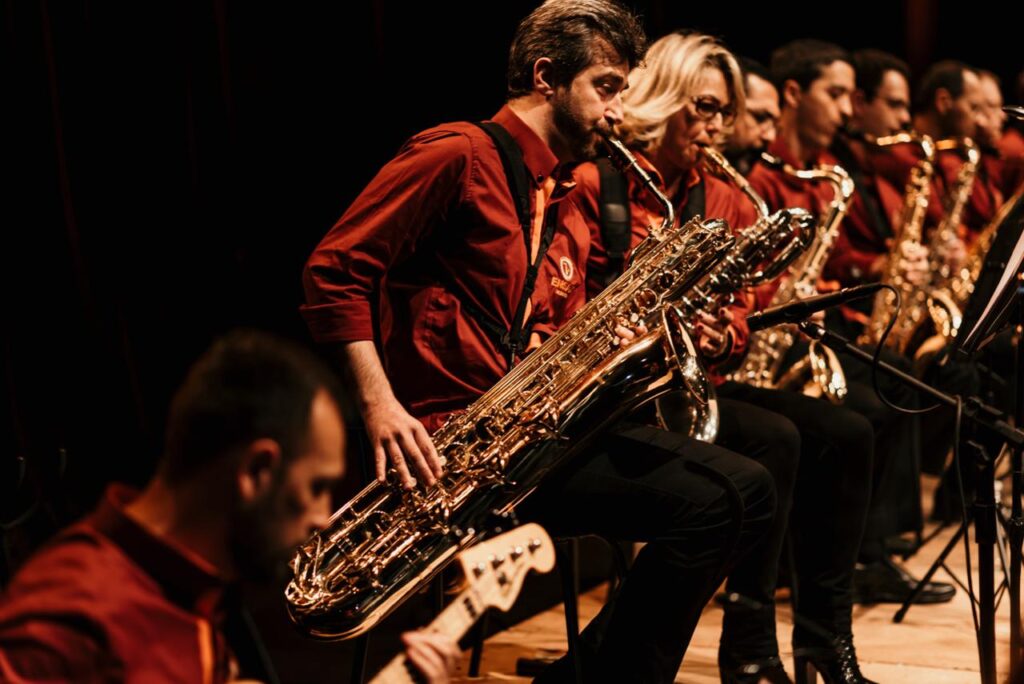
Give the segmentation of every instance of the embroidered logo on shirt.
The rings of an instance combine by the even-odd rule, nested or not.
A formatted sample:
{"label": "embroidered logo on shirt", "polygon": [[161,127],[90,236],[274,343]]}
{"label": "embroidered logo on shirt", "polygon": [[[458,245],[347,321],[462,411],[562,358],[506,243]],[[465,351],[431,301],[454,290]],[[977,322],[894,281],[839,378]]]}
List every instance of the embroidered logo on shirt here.
{"label": "embroidered logo on shirt", "polygon": [[555,293],[562,297],[567,297],[578,287],[579,283],[572,282],[575,274],[574,264],[568,257],[562,256],[559,260],[559,270],[562,277],[552,276],[551,281],[551,285]]}
{"label": "embroidered logo on shirt", "polygon": [[574,267],[572,262],[567,256],[562,256],[559,261],[559,267],[563,279],[567,281],[572,281],[574,274]]}

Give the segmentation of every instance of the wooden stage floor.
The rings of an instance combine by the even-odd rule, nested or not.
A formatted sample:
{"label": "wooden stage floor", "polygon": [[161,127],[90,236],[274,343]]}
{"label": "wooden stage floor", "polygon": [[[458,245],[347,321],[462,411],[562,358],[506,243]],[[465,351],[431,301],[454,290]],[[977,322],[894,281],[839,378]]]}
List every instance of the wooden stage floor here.
{"label": "wooden stage floor", "polygon": [[[959,588],[957,596],[948,604],[913,606],[901,625],[891,622],[898,605],[854,606],[854,637],[863,672],[869,678],[885,684],[958,684],[979,681],[979,667],[970,604],[965,592]],[[530,679],[514,676],[516,659],[565,651],[563,611],[559,606],[490,638],[485,645],[480,678],[467,678],[468,654],[464,657],[457,682],[526,682]],[[685,683],[710,684],[719,682],[716,661],[722,609],[712,602],[706,607],[676,680]],[[1009,601],[1004,595],[998,608],[996,629],[999,681],[1006,681],[1009,658]],[[954,532],[955,526],[944,530],[905,564],[917,578],[923,574]],[[792,676],[792,655],[787,643],[792,626],[790,605],[782,602],[778,610],[780,647],[787,670]],[[603,585],[580,597],[581,623],[586,623],[601,607],[605,593]],[[961,542],[949,558],[949,567],[965,582],[965,558]],[[977,588],[977,550],[971,536],[971,550],[975,584]],[[950,581],[949,575],[941,569],[936,579]],[[1003,578],[997,555],[996,583]],[[930,492],[934,483],[927,481],[925,489]]]}

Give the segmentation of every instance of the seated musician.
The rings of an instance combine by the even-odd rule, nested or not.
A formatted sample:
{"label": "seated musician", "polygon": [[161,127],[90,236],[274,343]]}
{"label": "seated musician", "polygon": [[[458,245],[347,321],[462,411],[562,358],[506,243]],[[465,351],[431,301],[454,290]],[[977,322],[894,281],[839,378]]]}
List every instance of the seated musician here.
{"label": "seated musician", "polygon": [[[722,682],[790,682],[778,655],[774,603],[779,560],[787,527],[793,532],[799,597],[796,612],[807,621],[793,630],[798,674],[812,667],[834,677],[842,670],[851,674],[845,681],[861,681],[851,634],[851,578],[867,506],[873,436],[869,422],[844,408],[794,392],[763,389],[728,381],[716,374],[722,423],[717,443],[760,462],[774,475],[779,503],[776,521],[769,535],[733,569],[726,590],[738,593],[764,606],[756,611],[739,605],[727,607],[718,654]],[[736,232],[754,224],[759,216],[750,199],[705,159],[705,152],[728,125],[744,115],[744,90],[739,65],[730,52],[710,36],[677,31],[652,44],[644,70],[636,75],[626,96],[622,135],[674,204],[680,222],[698,216],[726,219]],[[620,273],[629,257],[616,260],[608,247],[615,239],[607,205],[615,201],[609,190],[617,182],[608,170],[590,162],[577,168],[578,187],[574,197],[587,221],[592,241],[587,267],[588,294],[596,297],[605,282]],[[742,358],[747,337],[745,296],[740,292],[733,303],[718,311],[703,313],[691,324],[708,364],[727,364],[730,358]],[[637,247],[657,220],[658,206],[650,192],[630,178],[623,194],[629,210],[629,249]],[[838,638],[839,646],[805,627],[809,623]]]}
{"label": "seated musician", "polygon": [[[558,263],[565,293],[582,286],[589,235],[573,231],[566,218],[573,190],[572,164],[595,156],[602,138],[622,117],[622,96],[631,68],[639,63],[647,47],[637,20],[622,7],[606,0],[549,0],[518,26],[509,55],[508,100],[485,129],[467,121],[444,124],[415,135],[364,190],[308,259],[304,282],[308,301],[302,312],[316,341],[333,346],[339,361],[352,373],[380,479],[391,469],[404,487],[433,487],[445,474],[430,433],[481,396],[555,328],[548,286],[536,281],[530,266],[545,258]],[[530,512],[555,534],[602,533],[618,539],[646,541],[617,597],[584,629],[582,655],[584,682],[673,682],[700,612],[736,556],[759,538],[772,519],[775,497],[770,475],[760,466],[726,450],[641,425],[622,423],[613,427],[526,501]],[[540,676],[539,681],[567,680],[574,663],[564,658]],[[646,328],[617,326],[617,338],[626,344]],[[554,442],[540,446],[549,452],[570,447]]]}

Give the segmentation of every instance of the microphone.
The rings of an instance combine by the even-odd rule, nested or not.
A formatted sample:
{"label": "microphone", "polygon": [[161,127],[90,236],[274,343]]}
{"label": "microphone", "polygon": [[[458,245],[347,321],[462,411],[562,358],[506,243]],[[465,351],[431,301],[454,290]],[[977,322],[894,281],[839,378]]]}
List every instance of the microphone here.
{"label": "microphone", "polygon": [[845,288],[835,292],[811,297],[794,301],[790,303],[768,308],[762,311],[747,316],[746,321],[751,332],[785,323],[794,323],[805,319],[815,312],[834,306],[870,296],[884,287],[881,283],[871,283]]}

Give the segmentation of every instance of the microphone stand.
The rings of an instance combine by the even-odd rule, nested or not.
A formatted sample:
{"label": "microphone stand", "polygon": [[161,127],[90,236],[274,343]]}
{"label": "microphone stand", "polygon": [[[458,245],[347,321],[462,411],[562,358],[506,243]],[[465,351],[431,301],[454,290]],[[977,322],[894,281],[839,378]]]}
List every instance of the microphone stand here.
{"label": "microphone stand", "polygon": [[[797,326],[810,337],[837,351],[844,351],[850,356],[870,365],[940,403],[954,407],[961,407],[962,415],[976,425],[993,432],[1013,447],[1014,452],[1019,454],[1024,447],[1024,433],[1001,419],[1002,413],[980,401],[977,397],[964,398],[947,394],[880,360],[876,361],[872,354],[856,346],[844,337],[806,319]],[[977,599],[980,614],[978,640],[981,680],[983,684],[996,684],[995,640],[994,546],[996,541],[996,505],[993,486],[979,486],[972,508],[975,527],[975,540],[978,547],[979,595]],[[909,607],[966,530],[969,520],[965,518],[958,532],[894,617],[894,622],[901,622]],[[969,440],[965,445],[973,452],[981,483],[993,482],[995,478],[995,461],[980,444]]]}

